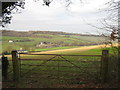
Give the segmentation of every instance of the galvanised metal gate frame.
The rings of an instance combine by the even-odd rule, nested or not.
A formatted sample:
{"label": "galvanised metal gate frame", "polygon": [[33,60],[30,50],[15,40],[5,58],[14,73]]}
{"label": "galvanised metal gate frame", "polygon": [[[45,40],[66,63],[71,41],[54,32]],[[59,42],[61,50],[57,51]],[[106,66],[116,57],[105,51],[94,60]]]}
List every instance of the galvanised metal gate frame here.
{"label": "galvanised metal gate frame", "polygon": [[[76,65],[76,64],[72,62],[63,56],[69,56],[82,57],[100,57],[103,55],[74,55],[60,54],[23,54],[25,55],[39,55],[37,56],[41,55],[48,56],[54,56],[52,57],[47,60],[33,59],[21,59],[22,55],[22,54],[19,54],[19,58],[20,62],[23,61],[45,61],[40,64],[35,65],[31,64],[20,64],[20,73],[21,71],[21,66],[23,65],[32,66],[36,66],[30,70],[29,70],[20,76],[23,77],[28,74],[28,73],[33,71],[40,66],[46,66],[48,65],[44,65],[47,63],[51,61],[58,61],[57,65],[53,66],[48,66],[49,67],[54,67],[58,68],[58,70],[57,73],[58,71],[58,75],[57,79],[59,79],[59,73],[61,72],[59,69],[61,67],[66,67],[70,68],[75,67],[76,69],[78,69],[76,68],[81,69],[81,67]],[[60,66],[59,63],[61,61],[63,62],[64,61],[69,63],[73,66]],[[56,58],[57,58],[57,60],[52,60]],[[60,58],[63,59],[63,60],[60,60]],[[62,73],[63,72],[65,71],[62,71]],[[65,72],[67,72],[66,70]],[[99,72],[98,74],[100,74]],[[100,67],[101,69],[101,66]],[[87,75],[87,72],[86,73]]]}

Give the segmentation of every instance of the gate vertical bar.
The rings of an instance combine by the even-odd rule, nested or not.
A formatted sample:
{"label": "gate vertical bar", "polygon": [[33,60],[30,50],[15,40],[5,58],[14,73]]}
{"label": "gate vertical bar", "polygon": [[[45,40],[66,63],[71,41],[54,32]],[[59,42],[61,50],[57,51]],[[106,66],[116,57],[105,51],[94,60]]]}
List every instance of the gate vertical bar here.
{"label": "gate vertical bar", "polygon": [[19,55],[18,57],[19,59],[20,71],[20,77],[21,75],[21,57],[19,52],[18,56]]}
{"label": "gate vertical bar", "polygon": [[58,58],[58,81],[60,85],[60,81],[59,72],[59,55]]}

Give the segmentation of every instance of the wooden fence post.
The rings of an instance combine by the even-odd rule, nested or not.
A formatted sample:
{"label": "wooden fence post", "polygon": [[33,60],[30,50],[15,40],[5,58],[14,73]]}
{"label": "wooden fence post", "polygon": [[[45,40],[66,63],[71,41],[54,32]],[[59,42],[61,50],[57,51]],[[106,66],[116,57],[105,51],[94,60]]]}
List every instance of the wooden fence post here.
{"label": "wooden fence post", "polygon": [[7,79],[8,75],[8,67],[9,63],[7,57],[6,58],[3,54],[2,59],[2,75],[5,80]]}
{"label": "wooden fence post", "polygon": [[12,57],[13,69],[13,80],[17,82],[19,82],[20,78],[20,64],[19,63],[17,51],[12,51]]}
{"label": "wooden fence post", "polygon": [[107,82],[109,78],[108,67],[109,53],[109,51],[107,50],[102,50],[102,59],[101,72],[102,81],[103,83]]}

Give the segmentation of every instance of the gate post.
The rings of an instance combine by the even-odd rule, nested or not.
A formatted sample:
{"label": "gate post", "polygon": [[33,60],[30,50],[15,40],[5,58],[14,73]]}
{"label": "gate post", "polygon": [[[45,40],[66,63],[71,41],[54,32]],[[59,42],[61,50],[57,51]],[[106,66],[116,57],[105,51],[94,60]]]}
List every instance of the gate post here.
{"label": "gate post", "polygon": [[109,51],[107,50],[102,50],[102,58],[101,63],[102,61],[101,66],[101,75],[102,81],[103,83],[107,82],[109,78],[108,67],[109,53]]}
{"label": "gate post", "polygon": [[7,79],[8,75],[8,64],[9,66],[8,58],[3,55],[2,58],[2,75],[5,80]]}
{"label": "gate post", "polygon": [[13,70],[13,80],[17,82],[19,82],[20,78],[20,66],[19,62],[18,55],[17,51],[12,51],[12,58]]}

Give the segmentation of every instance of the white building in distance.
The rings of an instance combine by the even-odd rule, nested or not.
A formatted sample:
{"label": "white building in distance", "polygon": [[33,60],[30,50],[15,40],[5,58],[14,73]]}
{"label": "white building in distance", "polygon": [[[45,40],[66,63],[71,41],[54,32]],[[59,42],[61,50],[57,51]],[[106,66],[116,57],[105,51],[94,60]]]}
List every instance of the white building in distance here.
{"label": "white building in distance", "polygon": [[12,43],[15,41],[10,40],[7,42]]}

